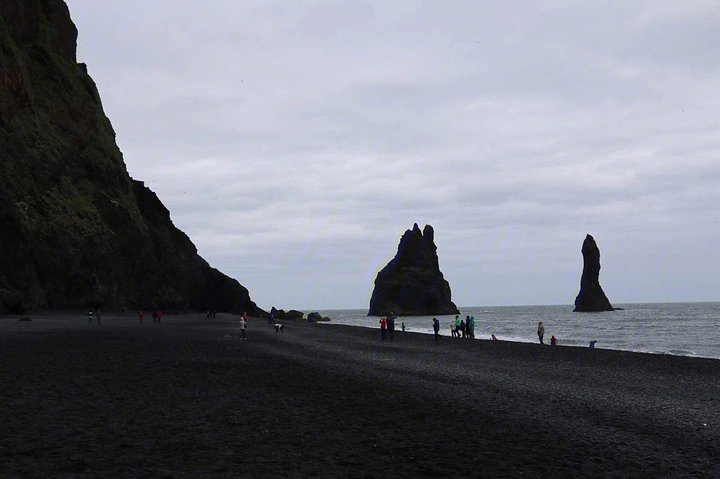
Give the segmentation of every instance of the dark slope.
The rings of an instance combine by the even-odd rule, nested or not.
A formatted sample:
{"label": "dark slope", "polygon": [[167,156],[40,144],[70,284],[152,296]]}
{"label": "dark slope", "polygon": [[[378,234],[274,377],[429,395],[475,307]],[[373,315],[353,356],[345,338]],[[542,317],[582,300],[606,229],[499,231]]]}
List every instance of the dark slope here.
{"label": "dark slope", "polygon": [[76,62],[77,31],[63,0],[1,0],[0,11],[0,310],[19,312],[28,309],[88,307],[190,309],[259,312],[242,285],[206,264],[188,237],[173,225],[168,211],[152,191],[130,177],[115,141],[115,132],[104,113],[98,91],[84,64]]}

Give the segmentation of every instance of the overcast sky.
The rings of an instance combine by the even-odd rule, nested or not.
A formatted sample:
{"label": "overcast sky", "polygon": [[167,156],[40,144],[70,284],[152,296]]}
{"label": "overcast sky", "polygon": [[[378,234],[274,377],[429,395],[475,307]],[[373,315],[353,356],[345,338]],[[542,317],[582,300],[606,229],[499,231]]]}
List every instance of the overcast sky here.
{"label": "overcast sky", "polygon": [[120,1],[66,0],[79,31],[78,55],[97,84],[131,177],[145,181],[169,209],[174,224],[188,234],[208,262],[241,282],[261,308],[310,309],[367,308],[377,272],[394,257],[400,236],[415,223],[434,226],[440,265],[458,306],[553,304],[573,304],[582,270],[581,246],[586,234],[593,234],[601,251],[601,284],[611,302],[720,301],[720,3],[716,0],[581,1],[257,0],[126,0]]}

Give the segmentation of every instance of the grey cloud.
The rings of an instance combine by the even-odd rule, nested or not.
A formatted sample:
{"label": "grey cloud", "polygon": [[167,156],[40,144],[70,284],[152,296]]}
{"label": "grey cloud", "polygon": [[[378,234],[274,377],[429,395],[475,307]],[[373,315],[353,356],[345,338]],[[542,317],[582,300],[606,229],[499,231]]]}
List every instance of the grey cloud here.
{"label": "grey cloud", "polygon": [[376,272],[394,255],[400,235],[415,222],[434,225],[441,266],[459,304],[569,303],[575,295],[581,266],[579,249],[586,232],[597,237],[603,256],[603,285],[613,301],[690,300],[718,298],[699,278],[711,279],[718,268],[710,247],[720,236],[715,214],[718,155],[716,45],[718,7],[710,2],[502,2],[328,1],[168,2],[97,2],[71,0],[67,2],[80,30],[80,61],[87,61],[117,133],[131,175],[148,182],[168,207],[176,224],[188,234],[208,261],[239,279],[263,307],[366,307]]}

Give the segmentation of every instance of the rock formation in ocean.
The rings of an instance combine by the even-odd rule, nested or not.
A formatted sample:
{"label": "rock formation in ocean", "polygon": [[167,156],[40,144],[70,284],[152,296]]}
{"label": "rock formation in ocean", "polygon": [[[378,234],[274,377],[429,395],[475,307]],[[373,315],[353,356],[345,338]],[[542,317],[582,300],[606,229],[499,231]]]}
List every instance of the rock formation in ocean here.
{"label": "rock formation in ocean", "polygon": [[242,285],[212,267],[199,256],[191,240],[173,225],[168,211],[149,187],[129,177],[110,122],[104,113],[98,91],[84,64],[76,62],[77,31],[63,0],[0,0],[0,311],[19,313],[29,309],[85,308],[89,307],[178,310],[208,310],[261,313]]}
{"label": "rock formation in ocean", "polygon": [[575,300],[575,312],[590,312],[613,311],[614,309],[602,289],[599,282],[600,264],[600,253],[594,238],[588,234],[585,239],[582,246],[583,264],[583,270],[581,279],[580,290]]}
{"label": "rock formation in ocean", "polygon": [[432,226],[426,225],[421,233],[418,224],[414,224],[413,229],[405,232],[400,241],[397,253],[393,259],[378,273],[369,306],[368,316],[383,316],[392,312],[399,316],[459,314],[458,308],[451,300],[451,292],[449,284],[444,278],[439,266]]}

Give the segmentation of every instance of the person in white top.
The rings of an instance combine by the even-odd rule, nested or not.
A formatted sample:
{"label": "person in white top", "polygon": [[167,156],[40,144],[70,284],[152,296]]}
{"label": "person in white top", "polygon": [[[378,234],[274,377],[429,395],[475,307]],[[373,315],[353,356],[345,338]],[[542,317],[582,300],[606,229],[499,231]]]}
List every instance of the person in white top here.
{"label": "person in white top", "polygon": [[246,339],[246,328],[247,324],[246,320],[244,316],[242,316],[239,322],[240,330],[241,334],[240,339]]}

